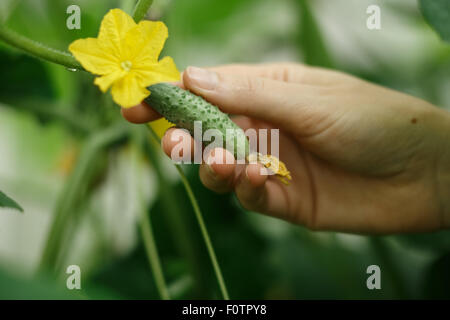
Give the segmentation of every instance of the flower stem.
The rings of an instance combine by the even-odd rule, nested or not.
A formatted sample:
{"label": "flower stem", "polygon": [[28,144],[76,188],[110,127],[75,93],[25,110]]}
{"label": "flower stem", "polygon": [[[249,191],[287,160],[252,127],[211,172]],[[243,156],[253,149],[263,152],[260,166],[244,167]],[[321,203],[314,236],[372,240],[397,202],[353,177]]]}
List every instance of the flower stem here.
{"label": "flower stem", "polygon": [[152,272],[155,279],[156,286],[160,295],[161,299],[166,300],[170,300],[169,293],[165,282],[157,249],[155,242],[150,219],[148,212],[143,207],[141,218],[140,225],[143,241]]}
{"label": "flower stem", "polygon": [[135,21],[137,23],[143,19],[148,11],[153,2],[153,0],[139,0],[136,5],[134,10],[133,17],[133,18]]}
{"label": "flower stem", "polygon": [[[160,147],[159,141],[154,141],[154,139],[148,139],[147,131],[144,131],[146,139],[142,140],[144,150],[150,161],[158,178],[158,198],[165,209],[165,215],[170,227],[170,231],[174,238],[178,249],[181,254],[187,261],[189,266],[190,272],[193,276],[193,284],[195,295],[200,296],[204,296],[207,291],[208,286],[203,273],[201,265],[201,258],[196,246],[195,241],[187,223],[184,208],[180,207],[179,203],[173,201],[172,194],[171,185],[165,173],[161,161],[163,160],[159,157]],[[173,297],[172,293],[169,285],[169,291]]]}
{"label": "flower stem", "polygon": [[85,70],[75,59],[70,53],[52,48],[49,47],[39,42],[32,40],[13,31],[8,29],[4,26],[0,26],[0,39],[12,46],[22,50],[29,54],[44,60],[58,64],[64,66],[68,68],[80,70]]}
{"label": "flower stem", "polygon": [[[152,228],[151,218],[145,198],[139,186],[137,191],[138,203],[138,208],[140,212],[140,220],[139,227],[140,225],[142,239],[150,266],[160,298],[164,300],[170,300],[169,292],[165,281],[157,248]],[[142,152],[141,147],[146,136],[140,133],[143,131],[134,130],[134,140],[138,150]],[[141,175],[138,164],[138,156],[142,154],[139,152],[134,152],[133,163],[136,168],[135,172],[139,175],[135,178],[138,180]]]}
{"label": "flower stem", "polygon": [[[219,286],[222,295],[225,300],[229,300],[229,296],[224,280],[215,252],[204,221],[200,208],[190,185],[180,165],[175,165],[188,196],[192,206],[203,237],[207,248]],[[150,126],[146,125],[150,133],[152,138],[158,142],[159,138]]]}
{"label": "flower stem", "polygon": [[176,168],[180,176],[187,193],[192,205],[203,237],[214,269],[223,298],[226,300],[229,300],[229,296],[217,258],[204,221],[202,215],[201,211],[198,204],[191,187],[184,173],[179,165],[176,165]]}

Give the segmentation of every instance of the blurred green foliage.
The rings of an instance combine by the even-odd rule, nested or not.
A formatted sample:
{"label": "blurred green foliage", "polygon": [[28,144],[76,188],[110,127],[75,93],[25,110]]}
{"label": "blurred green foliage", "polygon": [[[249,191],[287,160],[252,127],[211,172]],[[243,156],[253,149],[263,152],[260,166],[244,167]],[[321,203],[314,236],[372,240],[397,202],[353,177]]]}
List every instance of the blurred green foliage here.
{"label": "blurred green foliage", "polygon": [[425,18],[429,21],[430,25],[434,27],[440,35],[444,41],[450,42],[450,2],[443,0],[430,1],[420,0],[421,9]]}
{"label": "blurred green foliage", "polygon": [[11,208],[16,209],[20,211],[23,211],[19,204],[2,192],[0,190],[0,207],[7,208]]}
{"label": "blurred green foliage", "polygon": [[[73,195],[71,219],[64,223],[64,239],[54,272],[35,274],[59,195],[64,196],[64,183],[72,180],[76,161],[94,135],[122,125],[132,132],[139,129],[126,124],[108,95],[103,95],[92,84],[92,76],[34,59],[0,43],[0,128],[17,134],[0,137],[0,148],[9,141],[14,141],[10,163],[0,161],[0,189],[13,191],[24,204],[27,214],[3,220],[16,230],[22,230],[20,241],[3,233],[0,240],[8,242],[0,246],[0,298],[121,299],[159,299],[135,219],[124,220],[137,200],[132,184],[148,185],[149,211],[169,291],[173,298],[221,298],[199,228],[188,198],[170,163],[153,147],[148,161],[139,151],[134,166],[130,161],[136,149],[132,135],[111,141],[107,146],[95,150],[95,164],[86,169],[81,188]],[[205,189],[198,179],[196,166],[184,166],[202,209],[231,298],[240,299],[323,299],[450,298],[450,234],[446,231],[430,234],[377,237],[315,232],[242,209],[233,195],[217,195]],[[332,30],[335,25],[345,24],[345,11],[358,10],[354,24],[360,23],[363,29],[367,1],[355,2],[336,1],[336,12],[330,16],[323,10],[325,1],[283,0],[229,0],[156,0],[148,17],[163,20],[169,25],[170,36],[166,50],[182,68],[189,64],[207,65],[236,62],[261,62],[279,60],[295,60],[346,71],[375,82],[422,97],[437,105],[450,107],[450,48],[438,40],[419,14],[417,4],[401,0],[383,8],[390,11],[386,33],[395,22],[413,30],[397,36],[412,39],[409,44],[413,49],[418,42],[425,52],[410,59],[407,66],[398,64],[409,52],[405,47],[399,56],[372,33],[365,33],[366,41],[351,33],[338,36]],[[22,0],[2,2],[1,18],[13,30],[59,49],[65,49],[70,42],[81,37],[96,36],[101,19],[109,8],[119,7],[132,11],[134,0],[110,1]],[[65,290],[65,266],[76,263],[82,267],[82,290],[73,292]],[[65,26],[67,5],[77,3],[82,9],[82,30],[68,30]],[[373,264],[379,265],[382,271],[382,291],[366,289],[366,267]],[[131,184],[125,182],[138,169],[145,173]],[[384,55],[369,46],[374,41],[386,51]],[[8,175],[13,162],[18,164],[17,173]],[[350,46],[354,56],[339,53]],[[35,216],[47,223],[30,223]],[[1,149],[1,159],[8,159],[5,149]]]}

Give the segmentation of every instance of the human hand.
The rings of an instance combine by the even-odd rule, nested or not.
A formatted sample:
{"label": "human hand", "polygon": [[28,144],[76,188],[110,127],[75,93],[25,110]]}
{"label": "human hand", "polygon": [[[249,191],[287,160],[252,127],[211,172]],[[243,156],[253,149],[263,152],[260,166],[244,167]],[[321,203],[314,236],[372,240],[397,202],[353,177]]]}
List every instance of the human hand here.
{"label": "human hand", "polygon": [[[215,154],[232,157],[229,152],[212,154],[207,163],[200,165],[200,178],[205,186],[217,192],[234,191],[244,208],[278,217],[317,230],[330,230],[363,233],[390,233],[428,231],[450,226],[450,116],[445,112],[419,99],[375,85],[342,73],[295,64],[273,64],[269,65],[230,65],[206,69],[188,68],[183,74],[182,86],[207,100],[225,112],[237,116],[232,119],[244,129],[280,128],[280,158],[292,173],[291,185],[286,186],[276,179],[260,174],[260,164],[241,165],[214,163]],[[161,117],[146,104],[123,110],[123,116],[131,122],[142,123]],[[179,140],[171,139],[176,129],[170,128],[163,138],[163,149],[169,155]]]}

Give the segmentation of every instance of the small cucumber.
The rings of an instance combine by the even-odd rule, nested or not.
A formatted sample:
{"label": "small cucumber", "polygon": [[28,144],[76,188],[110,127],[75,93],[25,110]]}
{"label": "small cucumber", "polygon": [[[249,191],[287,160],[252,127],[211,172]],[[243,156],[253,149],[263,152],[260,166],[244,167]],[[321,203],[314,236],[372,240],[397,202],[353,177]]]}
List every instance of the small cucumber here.
{"label": "small cucumber", "polygon": [[[222,135],[223,147],[229,146],[233,146],[233,150],[229,150],[237,159],[238,151],[245,152],[245,157],[249,157],[249,144],[243,130],[232,121],[227,114],[220,111],[219,108],[211,104],[202,98],[186,90],[180,88],[176,86],[163,83],[158,83],[147,88],[152,93],[144,100],[153,108],[163,116],[170,122],[181,128],[187,129],[194,136],[194,121],[202,121],[202,133],[210,129],[217,129]],[[212,142],[203,143],[207,145]]]}
{"label": "small cucumber", "polygon": [[[241,158],[244,151],[245,160],[250,162],[255,160],[263,165],[275,174],[276,174],[282,183],[289,184],[291,176],[285,165],[277,157],[270,155],[263,155],[259,153],[254,153],[250,154],[249,143],[243,130],[232,121],[227,114],[220,111],[219,108],[211,104],[199,96],[173,85],[161,83],[147,87],[151,93],[144,101],[168,120],[177,126],[188,130],[194,137],[194,124],[197,120],[202,122],[202,136],[205,131],[211,129],[218,130],[222,136],[223,148],[230,148],[236,159]],[[205,146],[213,142],[204,142]]]}

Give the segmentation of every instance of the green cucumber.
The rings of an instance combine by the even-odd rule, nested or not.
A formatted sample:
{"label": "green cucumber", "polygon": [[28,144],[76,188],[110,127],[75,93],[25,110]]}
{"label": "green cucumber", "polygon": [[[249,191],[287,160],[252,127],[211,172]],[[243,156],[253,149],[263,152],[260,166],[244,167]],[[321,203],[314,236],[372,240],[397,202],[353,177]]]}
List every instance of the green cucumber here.
{"label": "green cucumber", "polygon": [[[194,122],[198,121],[202,121],[202,136],[205,131],[211,129],[216,129],[222,134],[223,148],[232,146],[232,150],[228,150],[238,159],[238,153],[245,152],[245,157],[249,157],[249,144],[244,131],[231,120],[228,115],[220,111],[219,108],[209,103],[201,97],[194,94],[189,91],[182,89],[176,86],[164,83],[160,83],[147,87],[151,93],[144,101],[169,121],[178,127],[186,129],[194,136]],[[205,147],[214,141],[209,142],[204,142]]]}

